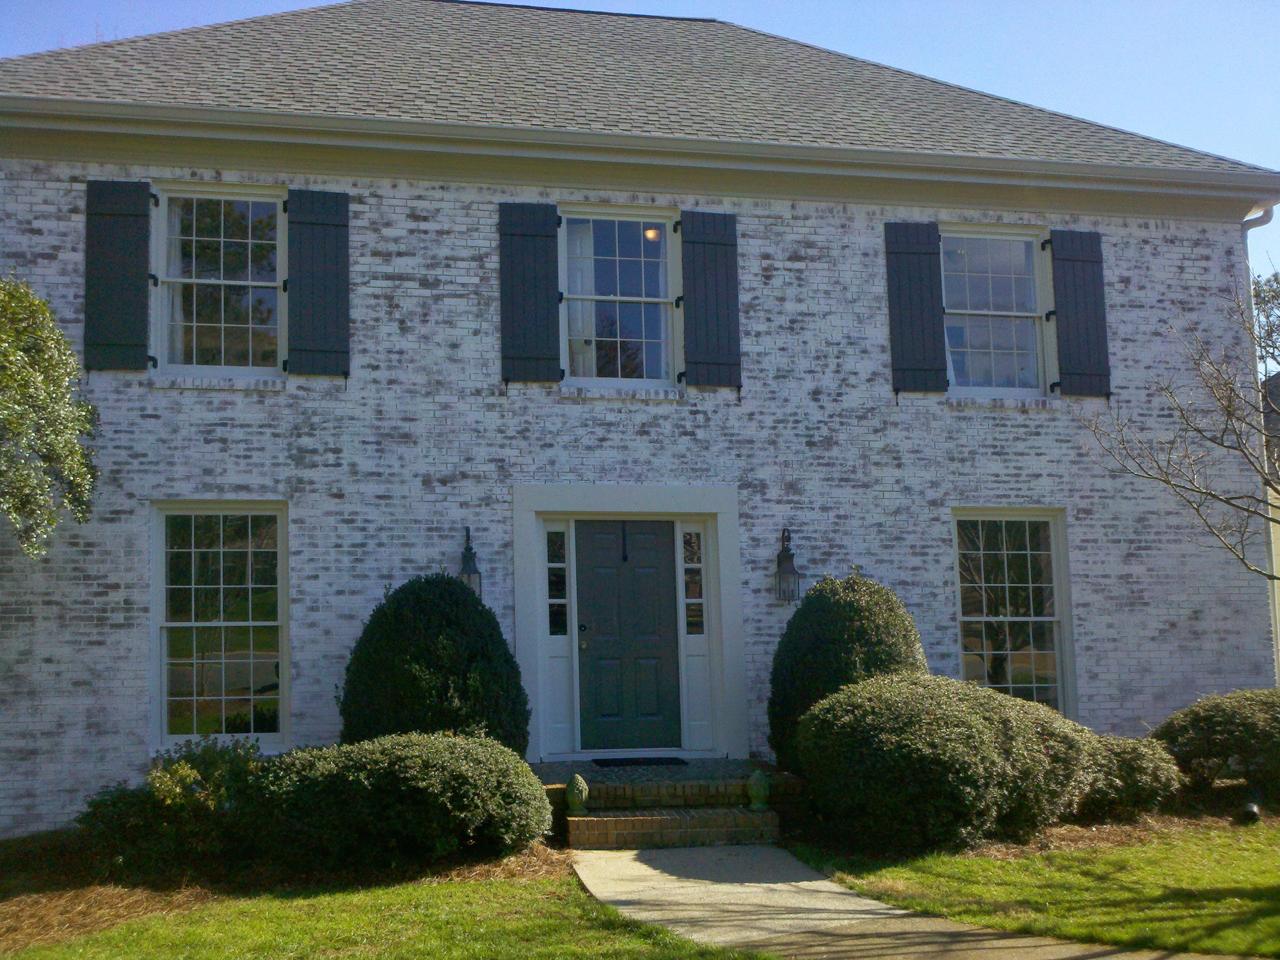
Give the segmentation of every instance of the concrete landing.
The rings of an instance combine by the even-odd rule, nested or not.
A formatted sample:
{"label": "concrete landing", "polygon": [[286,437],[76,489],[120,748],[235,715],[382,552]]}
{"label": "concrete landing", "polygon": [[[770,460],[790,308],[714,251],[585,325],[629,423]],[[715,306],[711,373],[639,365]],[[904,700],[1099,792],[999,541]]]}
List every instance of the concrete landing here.
{"label": "concrete landing", "polygon": [[690,939],[708,944],[760,951],[782,957],[838,960],[903,958],[961,960],[1099,960],[1112,957],[1136,960],[1204,960],[1197,955],[1088,945],[993,931],[915,914],[865,898],[830,881],[778,847],[754,846],[654,849],[633,851],[587,850],[574,852],[575,869],[589,893],[630,917],[667,928]]}

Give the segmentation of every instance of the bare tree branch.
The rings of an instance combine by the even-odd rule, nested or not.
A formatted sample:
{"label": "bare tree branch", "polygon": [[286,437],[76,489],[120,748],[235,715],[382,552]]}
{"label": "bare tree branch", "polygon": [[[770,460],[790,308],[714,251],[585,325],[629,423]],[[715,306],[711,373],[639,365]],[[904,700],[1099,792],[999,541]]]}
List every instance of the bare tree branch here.
{"label": "bare tree branch", "polygon": [[[1191,375],[1186,380],[1157,379],[1152,388],[1167,410],[1171,426],[1167,434],[1151,438],[1151,427],[1115,410],[1088,422],[1093,435],[1119,472],[1162,485],[1181,501],[1215,540],[1251,572],[1273,581],[1280,577],[1251,559],[1256,545],[1274,523],[1280,526],[1280,273],[1253,279],[1251,298],[1238,297],[1223,304],[1243,337],[1209,343],[1194,326],[1182,331],[1169,324],[1169,337],[1183,341]],[[1242,487],[1239,478],[1243,472],[1251,481]]]}

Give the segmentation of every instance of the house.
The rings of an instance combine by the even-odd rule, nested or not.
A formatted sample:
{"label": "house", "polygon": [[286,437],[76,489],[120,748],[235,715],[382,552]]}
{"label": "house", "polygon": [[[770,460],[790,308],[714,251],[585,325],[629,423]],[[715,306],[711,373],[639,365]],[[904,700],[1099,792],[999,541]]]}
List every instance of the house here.
{"label": "house", "polygon": [[336,738],[335,691],[360,626],[387,587],[440,568],[456,571],[469,540],[489,603],[515,650],[533,709],[529,758],[768,755],[765,708],[772,651],[793,607],[774,583],[784,533],[806,580],[856,567],[899,591],[919,624],[932,669],[1051,704],[1097,729],[1136,733],[1205,692],[1276,683],[1267,586],[1210,544],[1181,507],[1157,489],[1107,471],[1086,421],[1119,408],[1155,437],[1170,424],[1151,379],[1186,362],[1164,324],[1193,322],[1225,343],[1240,335],[1218,306],[1248,276],[1241,223],[1280,199],[1280,174],[721,22],[429,0],[358,1],[0,61],[0,266],[48,298],[85,363],[84,391],[102,415],[95,444],[101,475],[93,521],[64,527],[40,563],[0,546],[0,834],[64,824],[95,788],[140,774],[155,751],[193,734],[250,735],[272,749]]}

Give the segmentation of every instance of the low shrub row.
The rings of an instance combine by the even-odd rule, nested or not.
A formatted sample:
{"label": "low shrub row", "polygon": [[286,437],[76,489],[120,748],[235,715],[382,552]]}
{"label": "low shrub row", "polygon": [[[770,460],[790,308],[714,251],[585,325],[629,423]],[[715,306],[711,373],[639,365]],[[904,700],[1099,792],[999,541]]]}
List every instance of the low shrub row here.
{"label": "low shrub row", "polygon": [[1229,694],[1208,696],[1173,714],[1152,732],[1153,737],[1163,742],[1188,778],[1193,789],[1206,789],[1221,777],[1243,778],[1254,792],[1265,798],[1280,798],[1280,689],[1240,690]]}
{"label": "low shrub row", "polygon": [[457,854],[501,855],[524,847],[549,832],[552,814],[542,786],[526,763],[510,749],[490,739],[439,734],[402,734],[349,745],[294,750],[273,758],[262,757],[251,744],[202,741],[160,756],[142,787],[114,787],[94,797],[78,820],[92,846],[118,874],[151,876],[185,873],[213,862],[225,866],[250,862],[297,871],[368,869],[424,864]]}

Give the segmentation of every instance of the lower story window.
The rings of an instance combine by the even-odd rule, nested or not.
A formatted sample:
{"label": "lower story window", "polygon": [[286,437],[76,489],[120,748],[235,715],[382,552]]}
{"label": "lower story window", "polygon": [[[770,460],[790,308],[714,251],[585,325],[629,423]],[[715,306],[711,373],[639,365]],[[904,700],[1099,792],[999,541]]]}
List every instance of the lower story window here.
{"label": "lower story window", "polygon": [[284,512],[245,509],[185,510],[178,508],[163,515],[164,612],[161,626],[165,733],[170,736],[216,734],[279,734],[282,700],[282,657],[284,637]]}
{"label": "lower story window", "polygon": [[956,522],[959,568],[960,630],[964,679],[1060,709],[1063,703],[1061,678],[1062,614],[1055,563],[1053,522],[1049,519],[959,517]]}

